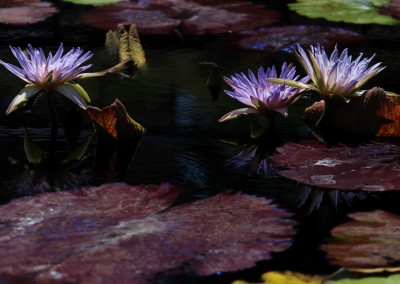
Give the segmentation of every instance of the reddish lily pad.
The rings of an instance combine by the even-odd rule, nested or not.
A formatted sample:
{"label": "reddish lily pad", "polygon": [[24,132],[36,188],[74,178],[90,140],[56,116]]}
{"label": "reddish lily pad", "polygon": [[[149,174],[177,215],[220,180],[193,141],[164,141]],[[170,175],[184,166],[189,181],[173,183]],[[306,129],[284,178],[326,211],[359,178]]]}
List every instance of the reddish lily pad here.
{"label": "reddish lily pad", "polygon": [[163,1],[155,0],[149,0],[146,4],[131,2],[123,2],[95,9],[84,14],[84,21],[88,24],[95,27],[106,30],[114,30],[120,24],[126,25],[135,24],[138,30],[139,34],[167,34],[178,28],[184,34],[192,35],[211,34],[217,34],[254,28],[271,24],[277,21],[279,16],[278,12],[268,10],[265,5],[258,5],[243,1],[222,0],[218,1],[179,1],[167,0]]}
{"label": "reddish lily pad", "polygon": [[400,170],[400,147],[391,144],[375,143],[367,145],[362,145],[355,148],[351,148],[346,146],[336,146],[328,149],[324,143],[316,144],[303,145],[292,143],[288,143],[278,149],[278,153],[271,157],[280,175],[297,181],[316,186],[326,188],[374,191],[400,190],[400,178],[399,174]]}
{"label": "reddish lily pad", "polygon": [[28,277],[30,282],[51,283],[58,281],[64,283],[147,283],[153,279],[157,273],[164,272],[170,273],[191,272],[201,275],[207,275],[222,271],[232,271],[253,266],[257,260],[269,259],[272,253],[284,250],[290,246],[293,233],[293,221],[288,219],[288,213],[278,208],[266,199],[238,193],[222,193],[206,199],[169,208],[182,191],[168,184],[144,186],[131,186],[124,184],[106,184],[101,186],[66,192],[48,193],[14,201],[0,207],[0,275],[7,278]]}
{"label": "reddish lily pad", "polygon": [[344,268],[357,269],[363,269],[396,267],[400,269],[400,237],[398,233],[400,230],[400,216],[380,210],[371,212],[360,212],[349,214],[351,221],[335,227],[332,231],[333,240],[328,242],[322,246],[322,249],[327,252],[328,256],[334,264],[339,265]]}
{"label": "reddish lily pad", "polygon": [[400,1],[398,0],[390,0],[390,1],[382,6],[379,10],[379,14],[390,16],[396,19],[400,19]]}
{"label": "reddish lily pad", "polygon": [[48,2],[43,2],[39,0],[32,0],[28,1],[8,1],[2,4],[2,6],[0,9],[0,23],[3,23],[11,25],[23,25],[36,23],[44,20],[50,16],[58,12],[57,8],[52,4]]}
{"label": "reddish lily pad", "polygon": [[340,28],[325,27],[313,26],[299,25],[297,26],[282,26],[261,28],[257,30],[243,31],[238,34],[241,38],[237,41],[231,41],[232,44],[247,49],[271,51],[278,50],[286,50],[290,51],[297,49],[297,43],[305,47],[319,43],[327,49],[333,49],[336,44],[347,46],[354,44],[359,44],[367,42],[367,37],[356,32]]}

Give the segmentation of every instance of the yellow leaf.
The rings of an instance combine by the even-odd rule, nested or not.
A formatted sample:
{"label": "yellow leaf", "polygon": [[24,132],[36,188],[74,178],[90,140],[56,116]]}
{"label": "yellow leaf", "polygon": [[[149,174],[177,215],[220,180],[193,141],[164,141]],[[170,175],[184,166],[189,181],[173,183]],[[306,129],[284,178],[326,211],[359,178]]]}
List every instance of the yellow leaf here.
{"label": "yellow leaf", "polygon": [[298,273],[290,271],[278,272],[280,271],[272,271],[263,274],[262,277],[263,282],[259,283],[251,283],[240,280],[235,281],[231,284],[322,284],[325,277],[321,276],[315,276]]}

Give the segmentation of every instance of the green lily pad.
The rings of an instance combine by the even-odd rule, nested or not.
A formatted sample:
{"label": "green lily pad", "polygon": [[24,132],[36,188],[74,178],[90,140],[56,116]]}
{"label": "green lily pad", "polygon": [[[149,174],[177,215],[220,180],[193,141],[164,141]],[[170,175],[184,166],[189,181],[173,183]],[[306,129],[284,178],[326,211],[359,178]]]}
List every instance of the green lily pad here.
{"label": "green lily pad", "polygon": [[379,9],[389,1],[387,0],[299,0],[295,3],[288,4],[289,8],[294,11],[303,16],[311,18],[324,18],[330,21],[339,22],[344,22],[360,24],[370,24],[393,25],[400,23],[399,21],[389,16],[379,14]]}
{"label": "green lily pad", "polygon": [[392,274],[394,275],[384,276],[374,276],[366,277],[355,279],[351,278],[347,278],[336,280],[329,280],[324,282],[324,284],[391,284],[400,283],[400,274]]}
{"label": "green lily pad", "polygon": [[98,6],[102,6],[110,4],[114,4],[115,3],[123,1],[121,0],[65,0],[63,1],[68,2],[80,5],[87,5]]}

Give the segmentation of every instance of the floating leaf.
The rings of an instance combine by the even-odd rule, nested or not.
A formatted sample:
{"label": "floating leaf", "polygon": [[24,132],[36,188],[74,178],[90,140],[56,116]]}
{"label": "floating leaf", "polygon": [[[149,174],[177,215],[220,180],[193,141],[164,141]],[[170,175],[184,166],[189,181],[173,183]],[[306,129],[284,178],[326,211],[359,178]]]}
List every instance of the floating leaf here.
{"label": "floating leaf", "polygon": [[97,28],[108,30],[113,30],[117,25],[121,24],[126,25],[135,24],[140,34],[171,34],[176,28],[183,34],[192,35],[213,34],[217,34],[254,28],[271,24],[278,20],[279,13],[275,11],[269,11],[265,5],[259,5],[250,3],[246,1],[234,1],[230,0],[212,1],[200,1],[168,0],[162,1],[150,0],[145,3],[123,2],[98,8],[84,14],[84,21],[88,24]]}
{"label": "floating leaf", "polygon": [[[341,104],[330,112],[329,117],[324,117],[325,122],[334,128],[354,134],[358,134],[367,136],[390,137],[400,137],[400,96],[384,91],[383,89],[374,87],[358,96],[353,98],[347,103]],[[325,101],[319,101],[305,110],[305,120],[309,123],[313,125],[322,114],[325,107]]]}
{"label": "floating leaf", "polygon": [[62,1],[69,2],[79,5],[86,5],[101,6],[116,3],[124,0],[64,0]]}
{"label": "floating leaf", "polygon": [[263,282],[259,283],[251,283],[243,281],[235,281],[231,284],[264,284],[262,283],[269,284],[321,284],[324,278],[321,276],[312,276],[300,273],[289,271],[280,272],[278,271],[272,271],[263,274],[262,277]]}
{"label": "floating leaf", "polygon": [[382,276],[355,278],[356,279],[351,278],[347,278],[336,280],[328,280],[323,283],[326,284],[391,284],[400,283],[400,274],[395,274],[387,276]]}
{"label": "floating leaf", "polygon": [[376,143],[361,145],[355,148],[340,145],[329,148],[324,143],[311,143],[307,145],[302,145],[294,143],[288,143],[276,150],[279,152],[271,157],[280,175],[304,183],[325,188],[374,191],[400,190],[400,181],[398,160],[400,156],[400,147],[392,144]]}
{"label": "floating leaf", "polygon": [[390,0],[380,8],[379,11],[380,14],[385,15],[392,17],[396,19],[400,19],[400,1],[398,0]]}
{"label": "floating leaf", "polygon": [[378,12],[379,8],[389,1],[387,0],[354,0],[350,1],[346,0],[297,0],[297,2],[288,4],[289,8],[301,15],[311,18],[324,18],[330,21],[339,22],[344,22],[360,24],[371,24],[392,25],[399,24],[400,22],[395,19],[388,16],[382,15]]}
{"label": "floating leaf", "polygon": [[322,249],[327,252],[329,259],[335,264],[345,268],[354,269],[389,268],[393,267],[398,270],[400,269],[400,240],[397,232],[400,230],[400,216],[380,210],[369,212],[360,212],[349,214],[351,221],[340,225],[334,228],[331,232],[333,239],[322,246]]}
{"label": "floating leaf", "polygon": [[289,51],[293,51],[297,49],[297,44],[299,44],[305,48],[306,48],[319,42],[325,49],[333,49],[337,43],[344,46],[349,46],[353,44],[361,44],[367,42],[367,37],[359,33],[352,31],[340,28],[300,25],[295,26],[281,26],[261,28],[256,30],[251,30],[239,32],[237,37],[227,42],[229,44],[241,47],[247,49],[271,51],[280,50]]}
{"label": "floating leaf", "polygon": [[181,191],[169,184],[142,186],[131,186],[119,183],[103,185],[95,188],[85,188],[80,190],[41,194],[30,198],[18,199],[0,207],[0,274],[10,280],[14,278],[29,277],[31,283],[50,283],[54,282],[73,283],[153,283],[157,274],[161,272],[173,273],[192,272],[201,275],[209,275],[217,272],[232,271],[253,266],[257,260],[271,259],[271,254],[287,249],[290,245],[293,232],[293,221],[288,219],[288,213],[278,208],[266,199],[237,193],[222,193],[206,199],[169,208]]}
{"label": "floating leaf", "polygon": [[43,2],[39,0],[35,0],[21,1],[16,0],[14,1],[2,1],[2,5],[0,9],[0,23],[11,25],[20,25],[33,24],[38,22],[43,21],[50,16],[58,12],[58,9],[52,4],[48,2]]}

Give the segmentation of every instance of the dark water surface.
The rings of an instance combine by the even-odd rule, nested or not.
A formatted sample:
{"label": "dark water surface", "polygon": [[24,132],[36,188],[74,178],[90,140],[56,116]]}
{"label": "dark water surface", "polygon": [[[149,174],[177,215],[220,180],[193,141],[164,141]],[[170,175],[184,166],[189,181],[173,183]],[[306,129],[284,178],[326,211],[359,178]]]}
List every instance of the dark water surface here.
{"label": "dark water surface", "polygon": [[[225,48],[206,45],[208,39],[189,39],[183,43],[175,36],[157,39],[143,36],[142,41],[148,64],[134,79],[127,79],[117,75],[82,80],[81,84],[91,96],[93,105],[100,107],[109,106],[117,97],[121,100],[132,117],[147,129],[123,180],[133,184],[169,182],[187,190],[178,202],[201,198],[227,190],[241,191],[269,198],[294,214],[294,219],[298,221],[296,238],[292,247],[269,261],[260,262],[256,267],[235,273],[229,273],[203,278],[192,275],[166,277],[165,283],[228,283],[236,278],[257,281],[262,273],[271,270],[291,270],[315,274],[333,273],[337,267],[331,266],[318,248],[322,241],[330,236],[329,232],[333,226],[347,220],[346,213],[379,208],[399,213],[398,193],[381,193],[325,191],[280,177],[271,165],[267,174],[250,172],[250,165],[235,168],[235,156],[245,149],[244,144],[251,142],[249,135],[250,118],[246,117],[223,123],[218,123],[218,118],[241,105],[223,93],[224,85],[217,100],[213,99],[206,85],[211,66],[199,64],[205,61],[217,62],[221,74],[226,75],[274,64],[280,67],[283,61],[297,62],[292,54],[278,51],[273,53]],[[0,168],[1,202],[7,202],[12,198],[44,190],[43,180],[48,169],[28,166],[23,149],[24,126],[28,128],[32,139],[45,150],[48,145],[50,126],[46,116],[39,107],[30,113],[16,112],[6,117],[5,110],[12,99],[25,84],[1,66],[0,71],[0,139]],[[106,69],[116,63],[116,58],[108,53],[103,44],[105,33],[85,26],[72,16],[85,8],[66,5],[64,10],[47,22],[28,27],[11,28],[7,26],[0,26],[0,33],[4,43],[0,47],[0,58],[7,62],[15,62],[8,48],[8,44],[24,47],[28,42],[35,46],[54,51],[62,41],[68,47],[79,46],[96,54],[90,61],[95,65],[89,71]],[[376,52],[376,61],[381,61],[388,67],[369,83],[370,87],[377,85],[398,93],[398,74],[399,58],[397,29],[372,26],[352,27],[362,31],[371,37],[368,45],[351,47],[350,52],[356,54],[363,50],[367,57]],[[302,120],[304,108],[312,104],[316,98],[306,97],[289,108],[289,118],[277,120],[278,133],[268,139],[270,144],[315,139]],[[55,174],[65,185],[97,185],[104,182],[117,180],[95,175],[91,167],[94,159],[94,146],[90,146],[86,159],[65,175],[65,169]],[[92,132],[91,124],[85,120],[81,141]],[[59,142],[60,156],[67,154],[61,131]],[[258,117],[259,122],[264,123],[263,119]]]}

